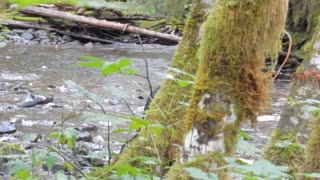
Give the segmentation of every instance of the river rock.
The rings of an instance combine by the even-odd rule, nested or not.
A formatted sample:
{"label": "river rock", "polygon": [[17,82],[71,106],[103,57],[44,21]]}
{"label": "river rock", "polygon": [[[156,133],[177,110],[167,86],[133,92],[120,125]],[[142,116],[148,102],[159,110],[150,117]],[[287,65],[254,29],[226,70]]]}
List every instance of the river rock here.
{"label": "river rock", "polygon": [[83,45],[88,48],[93,48],[93,43],[89,42]]}
{"label": "river rock", "polygon": [[32,40],[34,37],[32,33],[28,31],[26,31],[22,33],[21,36],[23,38],[26,40]]}
{"label": "river rock", "polygon": [[7,134],[14,133],[16,131],[16,127],[15,123],[8,121],[3,121],[1,122],[0,123],[0,134]]}
{"label": "river rock", "polygon": [[62,39],[66,42],[68,42],[72,41],[72,38],[71,37],[67,35],[63,35]]}
{"label": "river rock", "polygon": [[92,142],[92,137],[90,133],[85,131],[84,132],[80,132],[77,136],[77,141],[79,141]]}
{"label": "river rock", "polygon": [[25,99],[17,104],[18,107],[32,107],[39,104],[46,104],[50,102],[53,102],[53,97],[47,97],[42,95],[30,94],[25,98]]}

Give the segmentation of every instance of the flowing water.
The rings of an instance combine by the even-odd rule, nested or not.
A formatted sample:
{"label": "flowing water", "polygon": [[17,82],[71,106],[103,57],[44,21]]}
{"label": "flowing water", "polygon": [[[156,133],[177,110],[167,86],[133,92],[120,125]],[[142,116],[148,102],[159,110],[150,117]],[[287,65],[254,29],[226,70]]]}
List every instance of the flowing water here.
{"label": "flowing water", "polygon": [[[118,44],[116,45],[96,45],[92,48],[88,48],[81,46],[63,46],[57,47],[14,45],[8,45],[7,47],[0,49],[0,121],[8,120],[16,122],[19,131],[30,133],[42,133],[50,131],[54,123],[58,123],[68,115],[72,114],[76,114],[86,107],[90,106],[93,111],[98,111],[99,106],[95,105],[87,99],[69,91],[63,80],[71,80],[91,91],[103,95],[103,104],[106,111],[111,114],[118,113],[122,113],[126,114],[130,113],[125,103],[111,93],[103,90],[103,86],[114,86],[127,92],[132,96],[127,100],[134,113],[141,114],[147,97],[144,91],[149,91],[148,86],[145,79],[140,77],[130,77],[122,75],[114,75],[106,77],[100,76],[98,71],[74,66],[71,65],[81,61],[79,55],[95,56],[112,62],[122,58],[128,58],[132,60],[133,68],[138,69],[141,74],[144,74],[145,68],[144,59],[147,59],[150,66],[151,78],[154,87],[160,84],[163,76],[158,74],[165,73],[166,69],[170,62],[176,47],[170,47],[155,45],[145,45],[145,51],[138,45]],[[253,129],[249,125],[245,125],[243,129],[254,137],[254,143],[260,147],[264,145],[268,142],[271,132],[276,126],[280,116],[281,111],[286,104],[286,98],[288,90],[288,81],[276,81],[273,94],[272,108],[267,109],[263,115],[259,117],[257,129]],[[28,93],[33,92],[34,93],[49,96],[53,96],[55,105],[62,107],[52,107],[41,105],[29,108],[20,108],[15,105],[24,99]],[[83,125],[82,121],[73,120],[69,122],[69,126],[77,127]],[[106,134],[105,129],[102,125],[96,125],[102,128],[97,132],[101,134]]]}
{"label": "flowing water", "polygon": [[[112,62],[122,58],[129,58],[132,62],[133,68],[138,70],[139,74],[145,74],[145,67],[144,58],[148,61],[151,80],[154,87],[160,84],[163,76],[158,74],[164,74],[176,47],[170,47],[154,45],[146,45],[144,50],[138,45],[133,45],[117,44],[112,46],[106,45],[96,45],[92,48],[88,48],[81,46],[74,47],[70,46],[52,47],[54,46],[26,46],[8,45],[7,47],[0,49],[0,121],[8,120],[17,122],[19,131],[40,133],[47,132],[53,123],[58,123],[68,115],[78,113],[90,104],[93,110],[98,111],[99,108],[87,99],[69,91],[64,82],[66,80],[70,80],[82,86],[88,90],[103,96],[103,103],[105,110],[109,113],[123,113],[128,114],[128,109],[123,101],[103,89],[104,86],[108,87],[114,86],[127,92],[131,97],[127,100],[133,111],[141,114],[147,97],[144,91],[148,92],[149,90],[145,79],[140,77],[130,77],[122,75],[113,75],[106,77],[102,77],[97,70],[89,69],[73,66],[74,63],[84,61],[79,58],[80,55],[93,56]],[[29,108],[19,108],[15,105],[24,99],[30,92],[47,96],[53,96],[54,102],[58,107],[50,107],[41,105]],[[82,121],[70,121],[69,126],[80,126]]]}

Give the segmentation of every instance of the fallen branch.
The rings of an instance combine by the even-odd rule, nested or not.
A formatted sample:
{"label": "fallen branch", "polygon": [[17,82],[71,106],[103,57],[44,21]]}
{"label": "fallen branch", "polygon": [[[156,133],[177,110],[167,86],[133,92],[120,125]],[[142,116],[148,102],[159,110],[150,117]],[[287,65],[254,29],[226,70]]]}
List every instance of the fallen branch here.
{"label": "fallen branch", "polygon": [[94,26],[105,28],[109,28],[115,30],[141,34],[141,35],[150,36],[162,39],[164,39],[177,42],[181,40],[181,37],[174,35],[166,34],[153,31],[125,24],[118,23],[104,20],[99,20],[94,18],[77,15],[61,11],[53,10],[39,7],[31,6],[30,7],[26,7],[20,10],[21,12],[25,13],[34,14],[47,17],[57,18],[74,21],[75,22],[82,23]]}
{"label": "fallen branch", "polygon": [[110,44],[114,43],[114,41],[110,40],[102,39],[89,36],[85,35],[77,34],[69,32],[67,32],[54,28],[50,27],[50,25],[46,24],[42,24],[31,22],[18,21],[14,20],[0,19],[0,24],[2,24],[13,27],[31,28],[38,29],[42,29],[50,31],[53,31],[62,34],[68,35],[68,36],[80,39],[85,39],[90,41],[99,42]]}

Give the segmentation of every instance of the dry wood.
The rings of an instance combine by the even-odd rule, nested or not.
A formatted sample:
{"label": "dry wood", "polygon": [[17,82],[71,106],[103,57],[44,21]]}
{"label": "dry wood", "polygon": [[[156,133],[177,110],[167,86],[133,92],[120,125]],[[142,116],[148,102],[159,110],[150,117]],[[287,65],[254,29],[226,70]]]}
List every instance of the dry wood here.
{"label": "dry wood", "polygon": [[3,24],[9,26],[16,27],[29,28],[40,29],[44,29],[49,31],[53,31],[73,37],[80,39],[85,39],[91,41],[107,43],[109,44],[114,43],[114,41],[93,37],[86,35],[77,34],[69,32],[67,32],[54,28],[50,27],[50,25],[46,24],[41,24],[33,22],[28,22],[18,21],[14,20],[0,19],[0,24]]}
{"label": "dry wood", "polygon": [[157,32],[137,27],[126,24],[122,24],[120,23],[103,20],[99,20],[94,18],[77,15],[61,11],[54,10],[38,7],[33,6],[29,6],[22,9],[19,11],[26,13],[34,14],[47,17],[57,18],[69,20],[80,23],[88,24],[90,25],[104,28],[108,28],[120,31],[124,31],[133,33],[137,33],[142,35],[155,37],[172,41],[180,41],[181,37],[173,35],[162,33]]}

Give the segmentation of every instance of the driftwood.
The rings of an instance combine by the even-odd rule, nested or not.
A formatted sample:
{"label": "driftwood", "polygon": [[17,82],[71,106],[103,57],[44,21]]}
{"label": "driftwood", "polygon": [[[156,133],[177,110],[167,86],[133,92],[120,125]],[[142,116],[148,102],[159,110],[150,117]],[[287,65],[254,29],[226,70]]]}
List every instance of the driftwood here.
{"label": "driftwood", "polygon": [[114,41],[103,39],[97,38],[90,36],[78,34],[73,33],[64,31],[54,28],[47,24],[42,24],[31,22],[18,21],[14,20],[0,19],[0,24],[3,24],[8,26],[17,27],[27,28],[42,29],[50,31],[53,31],[62,34],[68,35],[68,36],[77,38],[81,39],[85,39],[91,41],[100,42],[110,44],[114,43]]}
{"label": "driftwood", "polygon": [[115,30],[128,32],[135,33],[142,35],[155,37],[160,39],[164,39],[177,42],[181,40],[181,37],[174,35],[166,34],[153,31],[125,24],[118,23],[104,20],[99,20],[94,18],[77,15],[61,11],[53,10],[40,7],[30,6],[31,7],[26,7],[20,10],[21,12],[25,13],[34,14],[42,16],[56,18],[74,21],[74,22],[86,24],[98,27],[107,28]]}

